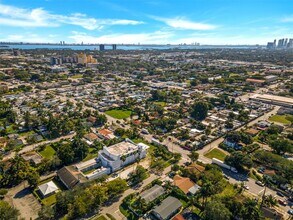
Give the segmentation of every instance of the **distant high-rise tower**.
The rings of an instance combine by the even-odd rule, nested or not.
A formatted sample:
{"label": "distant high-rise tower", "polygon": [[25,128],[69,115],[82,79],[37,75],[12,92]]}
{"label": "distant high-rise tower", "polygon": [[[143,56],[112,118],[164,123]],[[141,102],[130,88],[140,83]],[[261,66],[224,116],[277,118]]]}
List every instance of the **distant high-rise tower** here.
{"label": "distant high-rise tower", "polygon": [[274,47],[275,49],[277,45],[276,44],[276,38],[274,41]]}
{"label": "distant high-rise tower", "polygon": [[106,50],[105,49],[105,45],[104,44],[100,44],[99,46],[99,50],[102,51]]}
{"label": "distant high-rise tower", "polygon": [[288,38],[286,38],[284,42],[283,47],[287,47],[288,42]]}
{"label": "distant high-rise tower", "polygon": [[117,45],[115,44],[113,44],[112,47],[113,50],[117,50]]}

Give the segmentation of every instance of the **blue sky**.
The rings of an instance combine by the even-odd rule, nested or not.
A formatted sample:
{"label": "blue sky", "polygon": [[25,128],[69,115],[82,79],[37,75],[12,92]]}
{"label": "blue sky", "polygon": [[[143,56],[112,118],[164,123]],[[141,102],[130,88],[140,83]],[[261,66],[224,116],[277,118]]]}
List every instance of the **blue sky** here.
{"label": "blue sky", "polygon": [[293,0],[0,0],[0,41],[47,42],[57,42],[61,41],[77,43],[153,43],[157,44],[174,43],[191,43],[198,42],[202,44],[263,44],[276,38],[293,38]]}

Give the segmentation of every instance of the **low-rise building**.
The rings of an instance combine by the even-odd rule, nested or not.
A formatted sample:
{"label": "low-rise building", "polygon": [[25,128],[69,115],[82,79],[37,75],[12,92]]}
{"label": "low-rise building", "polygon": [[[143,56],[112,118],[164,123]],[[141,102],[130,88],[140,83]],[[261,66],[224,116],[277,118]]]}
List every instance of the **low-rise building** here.
{"label": "low-rise building", "polygon": [[159,185],[154,185],[154,186],[147,190],[146,190],[140,194],[140,197],[145,200],[146,203],[152,202],[153,201],[165,193],[165,191],[163,187]]}
{"label": "low-rise building", "polygon": [[57,192],[59,189],[53,181],[51,181],[46,183],[45,183],[39,186],[38,187],[39,192],[41,193],[42,197],[47,197]]}
{"label": "low-rise building", "polygon": [[152,214],[154,215],[156,219],[163,220],[171,219],[171,217],[175,215],[179,210],[182,206],[181,202],[176,198],[169,196],[165,200],[164,199],[160,205],[155,207],[156,208],[152,210]]}
{"label": "low-rise building", "polygon": [[141,159],[145,157],[147,152],[148,146],[142,143],[136,144],[127,139],[125,141],[118,143],[108,147],[104,145],[103,150],[102,149],[99,153],[99,157],[101,160],[103,166],[105,167],[109,167],[111,168],[111,172],[114,172],[129,164],[133,164],[136,160]]}

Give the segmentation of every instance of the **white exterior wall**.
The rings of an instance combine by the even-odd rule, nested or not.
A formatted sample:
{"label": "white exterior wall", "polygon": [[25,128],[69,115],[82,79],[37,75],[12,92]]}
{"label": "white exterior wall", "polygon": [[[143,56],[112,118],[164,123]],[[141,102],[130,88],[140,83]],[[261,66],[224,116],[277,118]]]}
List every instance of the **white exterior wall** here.
{"label": "white exterior wall", "polygon": [[[122,155],[117,156],[112,154],[108,151],[108,147],[105,146],[101,152],[100,150],[99,157],[102,161],[102,165],[105,167],[110,167],[112,172],[114,172],[118,170],[127,165],[134,163],[138,158],[142,159],[142,158],[146,157],[146,152],[147,154],[146,148],[144,144],[138,144],[138,150],[142,151],[140,153],[136,152],[133,154],[129,153],[130,155],[126,157],[125,161],[124,162],[120,159]],[[111,158],[112,160],[109,159],[103,155],[104,154]]]}

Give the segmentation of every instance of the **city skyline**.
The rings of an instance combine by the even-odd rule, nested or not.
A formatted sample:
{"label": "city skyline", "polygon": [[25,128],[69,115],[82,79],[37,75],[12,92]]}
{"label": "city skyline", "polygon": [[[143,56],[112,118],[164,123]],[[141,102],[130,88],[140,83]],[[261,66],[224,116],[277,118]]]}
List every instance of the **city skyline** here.
{"label": "city skyline", "polygon": [[67,0],[60,2],[54,0],[34,1],[0,0],[0,41],[42,43],[56,43],[62,41],[69,43],[104,43],[109,44],[113,43],[138,44],[188,44],[197,43],[214,45],[225,44],[229,45],[252,44],[265,44],[272,39],[293,38],[293,3],[288,0],[278,1],[274,0],[264,1],[243,1],[217,0],[204,1],[200,0],[194,1],[189,0],[182,3],[178,1],[154,1],[146,0],[137,2],[132,0],[120,1],[98,1],[88,0],[80,2]]}

